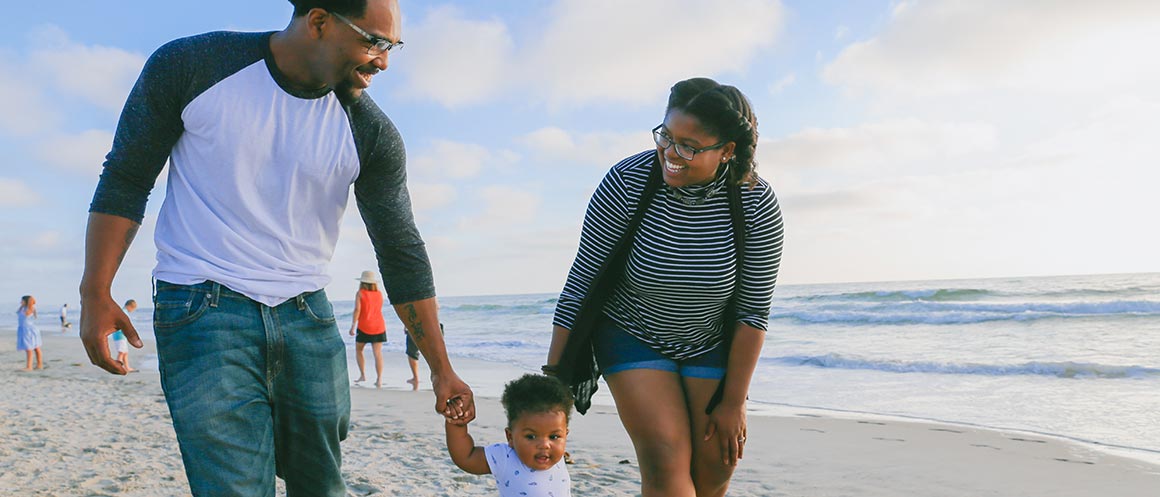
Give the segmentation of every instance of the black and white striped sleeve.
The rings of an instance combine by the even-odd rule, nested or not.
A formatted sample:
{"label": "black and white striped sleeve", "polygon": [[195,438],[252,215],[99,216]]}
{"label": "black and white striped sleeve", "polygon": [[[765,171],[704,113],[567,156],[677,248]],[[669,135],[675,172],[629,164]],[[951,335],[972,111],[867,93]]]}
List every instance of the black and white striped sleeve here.
{"label": "black and white striped sleeve", "polygon": [[737,306],[737,321],[761,330],[767,330],[769,312],[780,263],[784,232],[781,212],[776,196],[771,188],[764,181],[760,180],[759,185],[751,191],[743,186],[743,194],[746,198],[746,230],[744,266],[742,270],[742,283]]}
{"label": "black and white striped sleeve", "polygon": [[[565,285],[559,297],[554,318],[554,324],[570,330],[582,303],[598,271],[608,258],[616,243],[626,231],[629,220],[629,185],[622,173],[623,167],[632,157],[612,168],[606,175],[591,198],[585,217],[578,250]],[[644,183],[631,185],[643,191]]]}

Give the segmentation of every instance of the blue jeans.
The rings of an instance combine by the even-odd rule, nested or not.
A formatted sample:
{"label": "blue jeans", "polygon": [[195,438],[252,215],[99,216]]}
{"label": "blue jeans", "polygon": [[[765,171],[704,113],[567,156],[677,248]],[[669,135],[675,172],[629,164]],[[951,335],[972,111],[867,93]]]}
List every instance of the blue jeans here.
{"label": "blue jeans", "polygon": [[276,474],[285,480],[288,496],[345,496],[339,443],[347,437],[350,403],[345,346],[336,325],[332,307],[323,291],[302,294],[275,307],[268,307],[212,281],[186,286],[158,281],[154,299],[154,324],[162,383],[193,496],[274,496]]}

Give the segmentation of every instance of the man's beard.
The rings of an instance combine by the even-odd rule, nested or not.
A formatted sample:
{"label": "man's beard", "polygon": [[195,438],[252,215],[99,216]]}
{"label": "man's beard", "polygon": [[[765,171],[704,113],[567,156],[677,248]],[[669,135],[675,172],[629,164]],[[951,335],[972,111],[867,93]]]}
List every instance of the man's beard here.
{"label": "man's beard", "polygon": [[361,88],[355,88],[352,83],[346,80],[344,80],[336,86],[333,90],[340,99],[345,100],[357,100],[361,95],[364,90]]}

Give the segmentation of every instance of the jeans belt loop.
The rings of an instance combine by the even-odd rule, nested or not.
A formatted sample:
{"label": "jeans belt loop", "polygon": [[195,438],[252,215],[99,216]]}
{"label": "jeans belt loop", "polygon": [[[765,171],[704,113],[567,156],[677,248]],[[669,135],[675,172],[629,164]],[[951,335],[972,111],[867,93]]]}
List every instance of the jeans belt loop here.
{"label": "jeans belt loop", "polygon": [[217,308],[220,299],[221,287],[220,283],[212,282],[210,293],[210,308]]}
{"label": "jeans belt loop", "polygon": [[297,307],[299,311],[304,311],[306,308],[306,306],[304,294],[298,294],[296,298]]}

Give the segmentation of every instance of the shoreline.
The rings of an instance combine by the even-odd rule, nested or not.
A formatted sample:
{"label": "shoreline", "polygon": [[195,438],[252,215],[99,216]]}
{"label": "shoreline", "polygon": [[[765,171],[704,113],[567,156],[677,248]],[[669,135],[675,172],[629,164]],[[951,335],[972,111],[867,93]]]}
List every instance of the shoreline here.
{"label": "shoreline", "polygon": [[[963,421],[838,408],[757,401],[748,402],[748,414],[752,416],[775,417],[794,417],[797,412],[804,411],[826,417],[906,423],[922,423],[1005,433],[1015,436],[1047,437],[1063,443],[1073,443],[1090,450],[1141,461],[1160,467],[1160,450],[1111,444],[1078,437],[1027,428],[988,425]],[[499,399],[505,382],[527,373],[539,373],[508,363],[502,363],[453,354],[451,359],[463,378],[483,397]],[[410,375],[402,351],[384,351],[384,382],[382,390],[411,391],[412,387],[402,379]],[[156,358],[151,337],[143,338],[147,349],[140,351],[130,348],[131,365],[156,373]],[[353,343],[348,345],[348,361],[352,390],[363,389],[374,390],[372,377],[360,384],[353,383],[358,374]],[[614,409],[614,404],[605,384],[601,379],[599,389],[593,400],[593,406]],[[425,362],[419,359],[421,387],[429,392],[429,371]],[[367,373],[373,375],[373,357],[369,348],[365,352]],[[58,336],[75,339],[79,348],[79,338],[72,332]]]}
{"label": "shoreline", "polygon": [[[949,496],[1003,495],[1022,496],[1152,495],[1160,485],[1160,465],[1107,453],[1070,440],[1020,431],[993,430],[950,423],[902,420],[896,417],[830,411],[804,407],[761,404],[750,409],[750,442],[731,485],[730,496],[770,495]],[[90,365],[74,332],[61,336],[54,326],[44,333],[46,371],[18,372],[24,354],[15,350],[12,328],[0,328],[0,396],[0,413],[8,420],[0,431],[7,443],[0,447],[0,486],[33,495],[188,495],[177,446],[155,370],[117,377]],[[424,363],[420,375],[425,384],[419,392],[407,391],[405,359],[387,356],[383,389],[352,387],[352,431],[342,446],[350,495],[495,495],[491,477],[469,475],[456,469],[445,452],[441,417],[435,414]],[[578,463],[570,466],[576,495],[636,495],[639,491],[639,475],[632,448],[612,406],[595,404],[586,416],[573,416],[568,447]],[[457,356],[453,360],[459,373],[480,393],[499,388],[520,369]],[[495,395],[477,397],[478,416],[470,430],[480,445],[503,440],[504,415]],[[148,339],[145,350],[130,350],[138,365],[153,346]]]}

